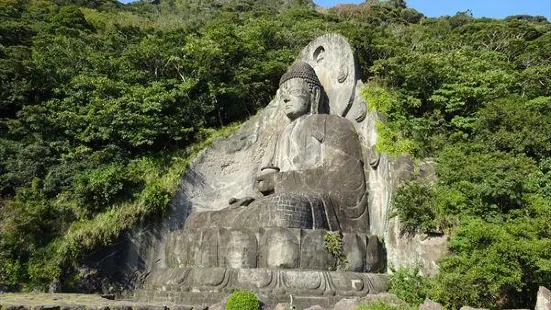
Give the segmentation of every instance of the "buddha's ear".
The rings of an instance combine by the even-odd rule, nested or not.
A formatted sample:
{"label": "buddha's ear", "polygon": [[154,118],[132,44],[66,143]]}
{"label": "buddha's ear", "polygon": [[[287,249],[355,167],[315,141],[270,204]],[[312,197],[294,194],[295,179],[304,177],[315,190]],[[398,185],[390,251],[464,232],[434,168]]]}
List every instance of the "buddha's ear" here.
{"label": "buddha's ear", "polygon": [[311,104],[311,113],[314,114],[318,114],[319,112],[321,100],[321,90],[319,86],[313,86],[311,92],[312,99]]}

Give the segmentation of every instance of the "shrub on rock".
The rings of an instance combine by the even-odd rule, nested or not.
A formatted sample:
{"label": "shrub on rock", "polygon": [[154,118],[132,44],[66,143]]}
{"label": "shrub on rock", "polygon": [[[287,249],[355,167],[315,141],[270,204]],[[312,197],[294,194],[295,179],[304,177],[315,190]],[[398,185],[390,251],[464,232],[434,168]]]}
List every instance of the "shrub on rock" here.
{"label": "shrub on rock", "polygon": [[226,304],[226,310],[258,310],[260,307],[260,301],[255,294],[249,291],[243,290],[235,290],[229,298]]}

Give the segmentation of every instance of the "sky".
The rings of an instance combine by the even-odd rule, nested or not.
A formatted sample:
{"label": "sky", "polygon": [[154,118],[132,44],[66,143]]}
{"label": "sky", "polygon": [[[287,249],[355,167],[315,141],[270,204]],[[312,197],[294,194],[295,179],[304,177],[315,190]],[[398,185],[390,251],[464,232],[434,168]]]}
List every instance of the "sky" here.
{"label": "sky", "polygon": [[[551,0],[406,0],[408,6],[415,9],[429,17],[438,17],[444,15],[453,15],[460,11],[465,11],[470,9],[475,17],[480,17],[503,18],[512,15],[526,14],[531,15],[539,15],[544,16],[551,20]],[[326,7],[330,7],[340,3],[361,3],[366,0],[349,0],[345,1],[339,0],[313,0],[318,5]]]}

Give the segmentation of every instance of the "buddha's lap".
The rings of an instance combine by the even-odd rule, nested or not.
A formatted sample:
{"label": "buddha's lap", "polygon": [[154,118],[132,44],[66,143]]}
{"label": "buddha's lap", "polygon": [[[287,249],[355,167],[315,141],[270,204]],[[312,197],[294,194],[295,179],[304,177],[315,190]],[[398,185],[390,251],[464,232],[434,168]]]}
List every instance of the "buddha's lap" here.
{"label": "buddha's lap", "polygon": [[316,195],[293,193],[283,193],[281,194],[275,194],[257,199],[248,206],[238,207],[230,207],[217,211],[197,212],[190,215],[186,221],[186,228],[193,229],[205,227],[223,227],[227,228],[252,227],[277,227],[310,229],[327,228],[327,223],[324,206],[324,199]]}

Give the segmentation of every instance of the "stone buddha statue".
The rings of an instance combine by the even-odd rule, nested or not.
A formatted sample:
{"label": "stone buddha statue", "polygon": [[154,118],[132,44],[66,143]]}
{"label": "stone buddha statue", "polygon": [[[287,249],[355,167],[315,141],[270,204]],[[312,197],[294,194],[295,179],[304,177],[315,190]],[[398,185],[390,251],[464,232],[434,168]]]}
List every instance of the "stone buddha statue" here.
{"label": "stone buddha statue", "polygon": [[377,236],[385,214],[380,211],[387,193],[379,188],[388,172],[387,168],[374,170],[369,151],[376,136],[374,130],[375,115],[366,112],[366,104],[358,94],[361,83],[352,50],[345,38],[334,33],[317,38],[305,47],[295,62],[281,78],[275,98],[259,114],[243,124],[230,136],[215,141],[198,155],[182,178],[167,218],[153,234],[140,234],[139,245],[147,248],[146,255],[135,255],[136,264],[148,264],[142,288],[137,294],[138,298],[171,301],[188,305],[201,305],[221,300],[234,289],[252,290],[269,303],[288,302],[291,293],[297,306],[305,308],[313,300],[332,305],[342,296],[362,296],[384,292],[388,289],[388,279],[383,273],[385,257]]}
{"label": "stone buddha statue", "polygon": [[173,247],[184,253],[185,259],[178,259],[178,265],[243,268],[297,268],[326,270],[332,266],[335,258],[328,254],[324,247],[324,237],[327,231],[337,231],[342,233],[350,271],[365,271],[369,268],[366,259],[367,234],[369,230],[366,183],[362,159],[362,150],[353,124],[343,117],[321,113],[327,110],[325,106],[323,88],[313,68],[306,63],[299,62],[292,65],[280,80],[278,94],[279,108],[290,120],[267,152],[256,181],[258,196],[230,200],[230,205],[222,210],[191,213],[185,222],[186,240],[174,241],[181,244]]}

